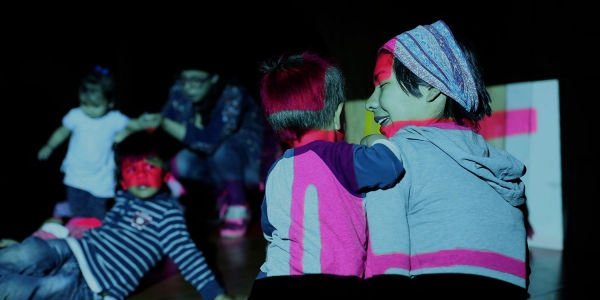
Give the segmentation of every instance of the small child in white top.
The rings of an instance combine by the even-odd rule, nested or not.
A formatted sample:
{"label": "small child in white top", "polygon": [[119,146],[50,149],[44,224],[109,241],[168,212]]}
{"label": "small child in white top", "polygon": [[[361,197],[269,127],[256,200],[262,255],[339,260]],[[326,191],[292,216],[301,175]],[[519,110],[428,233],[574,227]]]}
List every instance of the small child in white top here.
{"label": "small child in white top", "polygon": [[146,128],[143,117],[132,119],[118,111],[113,109],[115,104],[115,80],[110,70],[97,66],[81,79],[79,90],[79,106],[70,110],[62,119],[62,124],[54,131],[45,145],[38,151],[38,160],[47,160],[57,146],[69,139],[67,154],[62,163],[61,170],[64,174],[63,182],[67,189],[67,202],[73,216],[103,218],[106,212],[107,200],[114,197],[116,187],[113,145],[122,131],[126,129],[130,131],[140,131]]}

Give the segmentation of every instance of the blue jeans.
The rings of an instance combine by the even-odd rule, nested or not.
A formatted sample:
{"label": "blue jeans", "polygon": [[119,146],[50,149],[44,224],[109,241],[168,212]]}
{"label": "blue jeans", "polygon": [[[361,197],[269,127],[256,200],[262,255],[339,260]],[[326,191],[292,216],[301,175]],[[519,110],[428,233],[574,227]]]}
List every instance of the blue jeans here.
{"label": "blue jeans", "polygon": [[94,299],[94,294],[89,288],[82,275],[78,264],[69,246],[64,239],[43,240],[37,237],[30,236],[21,243],[12,245],[0,250],[0,299],[53,299],[90,300]]}
{"label": "blue jeans", "polygon": [[253,158],[247,147],[243,142],[238,140],[233,136],[226,140],[210,155],[201,154],[185,148],[178,152],[171,162],[172,171],[174,176],[178,178],[197,180],[222,189],[225,181],[239,181],[246,185],[250,186],[258,184],[259,180],[260,166],[260,162]]}
{"label": "blue jeans", "polygon": [[103,198],[97,197],[86,191],[71,186],[67,186],[67,202],[73,217],[94,217],[102,221],[106,213],[107,198]]}
{"label": "blue jeans", "polygon": [[[246,143],[246,139],[240,139],[243,137],[234,135],[221,143],[219,147],[210,155],[202,154],[193,151],[186,148],[178,152],[171,162],[173,175],[177,178],[196,180],[215,188],[213,192],[217,195],[222,195],[225,197],[219,196],[219,201],[229,205],[242,205],[246,204],[246,198],[244,188],[248,188],[257,187],[260,179],[260,161],[254,158]],[[226,190],[226,194],[221,193]]]}

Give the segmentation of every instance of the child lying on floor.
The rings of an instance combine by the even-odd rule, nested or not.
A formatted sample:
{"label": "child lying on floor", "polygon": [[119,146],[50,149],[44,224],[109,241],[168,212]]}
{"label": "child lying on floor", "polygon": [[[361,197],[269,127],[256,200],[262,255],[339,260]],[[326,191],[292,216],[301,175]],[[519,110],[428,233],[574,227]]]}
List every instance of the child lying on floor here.
{"label": "child lying on floor", "polygon": [[0,299],[103,299],[107,300],[124,299],[134,291],[143,276],[166,255],[176,263],[185,279],[197,288],[203,299],[233,299],[216,280],[213,271],[207,267],[203,253],[198,250],[188,233],[182,210],[169,197],[165,182],[169,175],[162,167],[162,161],[144,131],[130,136],[117,147],[116,155],[119,179],[122,189],[117,192],[115,203],[98,227],[87,230],[80,239],[71,237],[45,240],[35,236],[28,237],[21,243],[16,243],[0,250]]}

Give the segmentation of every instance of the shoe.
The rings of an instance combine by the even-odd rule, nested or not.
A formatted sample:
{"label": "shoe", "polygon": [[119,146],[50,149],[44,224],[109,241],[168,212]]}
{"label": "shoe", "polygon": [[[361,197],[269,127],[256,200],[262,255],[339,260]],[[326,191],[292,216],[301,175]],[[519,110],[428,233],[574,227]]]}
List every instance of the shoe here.
{"label": "shoe", "polygon": [[222,228],[220,229],[220,233],[221,237],[226,238],[239,238],[244,236],[248,228],[249,223],[251,214],[249,208],[245,205],[234,205],[228,207],[224,215],[224,220]]}

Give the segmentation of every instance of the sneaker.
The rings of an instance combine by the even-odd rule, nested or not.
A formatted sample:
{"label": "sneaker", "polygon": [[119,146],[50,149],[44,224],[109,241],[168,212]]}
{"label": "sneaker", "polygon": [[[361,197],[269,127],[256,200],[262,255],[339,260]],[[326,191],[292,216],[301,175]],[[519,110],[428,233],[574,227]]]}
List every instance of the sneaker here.
{"label": "sneaker", "polygon": [[243,237],[247,231],[250,219],[251,214],[249,208],[245,205],[234,205],[228,207],[226,212],[224,215],[224,220],[222,228],[220,229],[220,233],[221,237],[226,238],[236,238]]}

